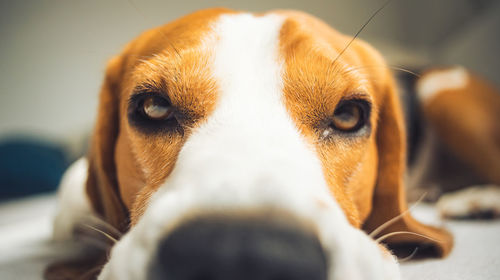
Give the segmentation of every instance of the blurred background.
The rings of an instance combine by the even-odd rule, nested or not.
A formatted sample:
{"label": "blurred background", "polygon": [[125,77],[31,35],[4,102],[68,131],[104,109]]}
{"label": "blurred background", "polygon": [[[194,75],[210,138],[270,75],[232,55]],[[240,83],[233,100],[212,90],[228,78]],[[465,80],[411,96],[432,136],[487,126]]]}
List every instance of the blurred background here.
{"label": "blurred background", "polygon": [[[86,140],[94,122],[98,92],[107,60],[120,51],[123,45],[145,30],[172,20],[190,12],[207,7],[221,6],[252,11],[262,11],[279,8],[303,10],[317,16],[344,33],[353,35],[377,8],[383,4],[384,0],[307,0],[251,1],[237,0],[227,1],[185,0],[181,1],[139,0],[31,0],[15,1],[1,0],[0,8],[0,199],[19,196],[31,193],[49,191],[55,188],[65,167],[77,157],[85,152]],[[383,53],[391,65],[412,69],[421,69],[431,65],[461,64],[483,75],[495,84],[500,86],[500,0],[395,0],[374,19],[360,35]]]}

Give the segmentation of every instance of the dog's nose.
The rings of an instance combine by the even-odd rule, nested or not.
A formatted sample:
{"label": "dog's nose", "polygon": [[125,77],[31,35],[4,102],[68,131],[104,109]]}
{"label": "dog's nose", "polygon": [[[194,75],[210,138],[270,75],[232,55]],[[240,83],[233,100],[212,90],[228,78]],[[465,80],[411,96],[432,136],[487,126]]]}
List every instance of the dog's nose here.
{"label": "dog's nose", "polygon": [[211,218],[195,218],[177,228],[161,241],[158,248],[157,255],[150,268],[150,279],[189,280],[325,280],[327,272],[326,257],[318,238],[311,232],[295,225],[274,219],[255,218],[247,219]]}

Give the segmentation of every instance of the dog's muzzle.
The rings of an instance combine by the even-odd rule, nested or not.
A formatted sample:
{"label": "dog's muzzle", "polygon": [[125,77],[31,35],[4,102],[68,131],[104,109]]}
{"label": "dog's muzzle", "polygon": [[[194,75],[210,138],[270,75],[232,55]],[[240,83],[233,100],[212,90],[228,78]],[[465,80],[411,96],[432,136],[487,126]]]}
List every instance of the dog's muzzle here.
{"label": "dog's muzzle", "polygon": [[316,280],[327,280],[327,261],[322,247],[319,240],[314,233],[287,221],[266,217],[241,218],[217,216],[206,216],[193,218],[182,224],[160,241],[155,258],[150,266],[148,279],[189,280],[286,280],[297,280],[301,279]]}

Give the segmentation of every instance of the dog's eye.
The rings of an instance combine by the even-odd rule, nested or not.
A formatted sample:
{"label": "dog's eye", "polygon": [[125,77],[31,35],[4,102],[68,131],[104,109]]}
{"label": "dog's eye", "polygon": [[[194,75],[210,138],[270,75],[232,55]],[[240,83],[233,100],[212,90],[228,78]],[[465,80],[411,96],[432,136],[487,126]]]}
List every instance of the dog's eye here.
{"label": "dog's eye", "polygon": [[174,106],[173,107],[168,98],[156,93],[151,93],[138,93],[131,96],[128,106],[128,119],[130,124],[137,129],[145,133],[175,132],[179,132],[178,112]]}
{"label": "dog's eye", "polygon": [[165,98],[157,96],[150,96],[146,97],[142,103],[141,108],[144,115],[152,120],[166,120],[172,118],[174,114],[172,107],[169,102]]}
{"label": "dog's eye", "polygon": [[359,130],[365,126],[368,116],[369,110],[369,106],[367,102],[363,100],[345,100],[340,103],[335,110],[333,116],[331,120],[331,127],[337,131],[346,132],[355,132]]}

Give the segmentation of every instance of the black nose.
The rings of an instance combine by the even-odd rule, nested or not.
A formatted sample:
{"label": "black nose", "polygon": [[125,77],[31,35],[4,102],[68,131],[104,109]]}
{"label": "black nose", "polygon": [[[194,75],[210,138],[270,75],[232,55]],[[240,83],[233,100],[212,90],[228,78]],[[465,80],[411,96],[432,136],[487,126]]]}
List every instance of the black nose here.
{"label": "black nose", "polygon": [[185,280],[325,280],[327,267],[325,255],[318,239],[314,234],[289,223],[270,218],[231,219],[210,217],[193,219],[181,225],[160,242],[157,254],[150,268],[150,279]]}

